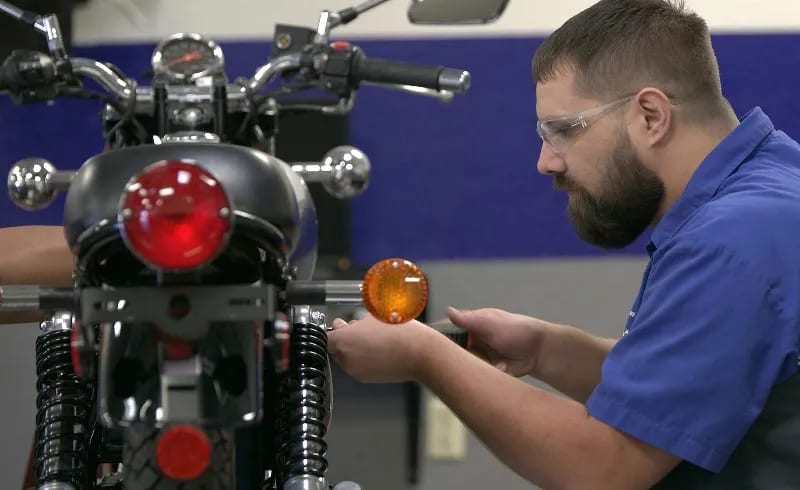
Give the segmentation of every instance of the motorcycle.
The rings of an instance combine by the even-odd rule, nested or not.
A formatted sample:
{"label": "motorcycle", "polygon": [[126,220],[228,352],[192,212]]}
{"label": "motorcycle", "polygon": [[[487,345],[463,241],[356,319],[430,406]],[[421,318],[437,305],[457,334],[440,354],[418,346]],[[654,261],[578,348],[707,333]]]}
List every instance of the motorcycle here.
{"label": "motorcycle", "polygon": [[[0,90],[19,104],[47,102],[61,96],[102,100],[106,148],[73,171],[61,171],[43,158],[27,158],[15,163],[8,176],[8,191],[14,203],[26,210],[42,209],[65,191],[64,236],[74,256],[73,288],[4,285],[0,291],[0,310],[52,312],[36,342],[37,406],[32,472],[37,490],[160,489],[359,490],[355,482],[328,483],[325,436],[332,417],[332,390],[324,308],[331,305],[361,306],[388,325],[416,319],[427,302],[428,281],[418,266],[399,257],[374,263],[361,281],[314,280],[318,238],[316,210],[307,183],[317,182],[336,198],[353,198],[367,188],[372,163],[362,151],[349,145],[334,148],[319,162],[285,162],[273,156],[278,113],[289,109],[338,114],[349,112],[360,84],[372,83],[449,100],[470,87],[468,71],[371,58],[349,42],[329,40],[331,31],[388,0],[370,0],[341,12],[322,11],[316,29],[277,24],[270,59],[248,79],[228,80],[222,47],[200,34],[180,33],[167,37],[153,50],[151,86],[140,86],[110,63],[67,55],[56,16],[33,14],[0,0],[0,10],[40,30],[47,39],[49,53],[15,50],[0,68]],[[332,103],[314,103],[292,96],[312,88],[333,97]],[[95,81],[104,91],[87,90],[84,80]]]}

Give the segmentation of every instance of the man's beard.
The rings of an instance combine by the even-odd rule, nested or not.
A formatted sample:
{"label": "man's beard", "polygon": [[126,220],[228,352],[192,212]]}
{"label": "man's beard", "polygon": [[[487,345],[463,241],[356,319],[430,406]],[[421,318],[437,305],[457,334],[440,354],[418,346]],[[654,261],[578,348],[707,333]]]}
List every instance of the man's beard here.
{"label": "man's beard", "polygon": [[658,176],[643,165],[636,155],[627,134],[620,134],[612,154],[604,167],[606,171],[601,185],[602,195],[595,197],[564,174],[556,176],[554,184],[557,188],[571,191],[568,206],[568,215],[579,237],[587,243],[607,249],[618,249],[629,245],[641,235],[654,220],[657,214],[665,192],[663,183]]}

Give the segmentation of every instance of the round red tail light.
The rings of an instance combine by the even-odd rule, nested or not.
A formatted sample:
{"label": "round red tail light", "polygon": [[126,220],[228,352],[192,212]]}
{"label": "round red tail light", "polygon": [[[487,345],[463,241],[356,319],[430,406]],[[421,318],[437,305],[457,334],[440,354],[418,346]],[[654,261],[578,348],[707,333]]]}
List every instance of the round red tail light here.
{"label": "round red tail light", "polygon": [[214,258],[226,244],[233,222],[232,206],[225,191],[215,177],[199,165],[185,161],[163,161],[150,165],[127,184],[121,203],[120,217],[127,245],[140,259],[157,269],[172,271],[190,270],[205,264]]}

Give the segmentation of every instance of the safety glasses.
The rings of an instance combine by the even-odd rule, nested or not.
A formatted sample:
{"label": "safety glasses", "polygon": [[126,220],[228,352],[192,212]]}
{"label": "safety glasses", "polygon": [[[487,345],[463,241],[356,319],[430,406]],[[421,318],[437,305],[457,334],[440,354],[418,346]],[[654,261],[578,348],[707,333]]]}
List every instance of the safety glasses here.
{"label": "safety glasses", "polygon": [[633,99],[636,95],[628,95],[607,103],[576,114],[543,119],[537,122],[537,132],[544,142],[550,146],[555,153],[562,154],[568,150],[574,142],[579,134],[593,123]]}

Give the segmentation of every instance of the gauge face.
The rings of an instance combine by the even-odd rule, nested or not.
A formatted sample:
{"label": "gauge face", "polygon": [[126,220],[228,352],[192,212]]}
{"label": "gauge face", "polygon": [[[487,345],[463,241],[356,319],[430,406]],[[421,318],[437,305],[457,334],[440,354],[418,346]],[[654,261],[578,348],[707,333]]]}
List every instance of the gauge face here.
{"label": "gauge face", "polygon": [[224,64],[222,50],[213,41],[207,40],[198,35],[192,34],[177,34],[163,41],[156,49],[153,56],[153,67],[155,72],[166,74],[173,80],[190,81],[219,71]]}

